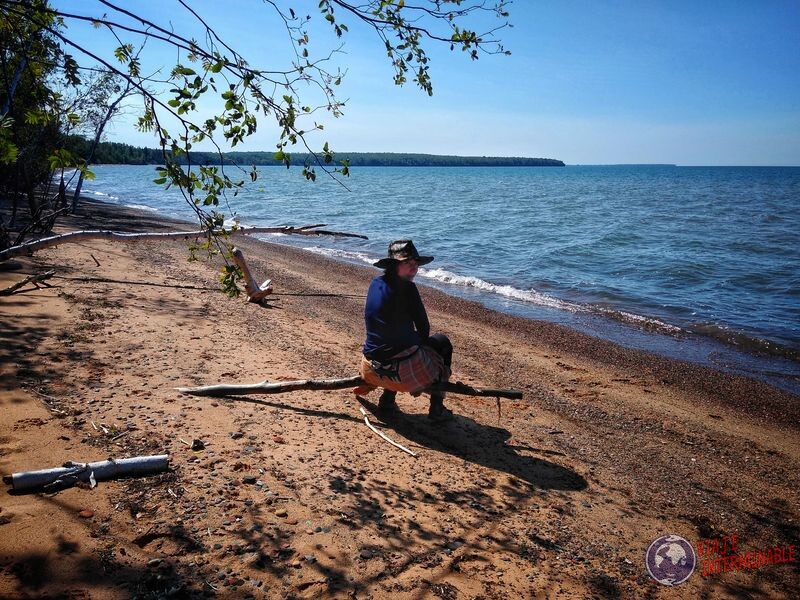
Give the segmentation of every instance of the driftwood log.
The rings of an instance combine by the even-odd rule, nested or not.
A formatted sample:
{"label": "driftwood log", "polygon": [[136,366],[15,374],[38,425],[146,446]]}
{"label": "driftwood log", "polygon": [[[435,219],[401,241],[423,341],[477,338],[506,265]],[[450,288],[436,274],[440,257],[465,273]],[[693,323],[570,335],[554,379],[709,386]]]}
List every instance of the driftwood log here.
{"label": "driftwood log", "polygon": [[[131,241],[143,239],[187,239],[219,232],[205,230],[176,232],[146,233],[124,233],[105,230],[86,230],[65,233],[44,238],[8,248],[0,252],[0,262],[21,255],[29,255],[38,250],[67,243],[99,239],[108,240]],[[297,235],[324,235],[338,237],[350,237],[364,239],[369,239],[365,236],[353,233],[324,230],[318,228],[326,226],[325,224],[318,224],[298,227],[289,226],[279,227],[250,227],[235,229],[230,235],[244,235],[274,233]]]}
{"label": "driftwood log", "polygon": [[61,489],[73,485],[79,481],[90,483],[119,477],[152,474],[166,471],[169,466],[169,455],[156,455],[154,456],[143,456],[114,460],[113,459],[89,463],[77,463],[69,461],[60,467],[16,473],[3,477],[4,483],[12,485],[14,491],[29,491],[39,489]]}
{"label": "driftwood log", "polygon": [[257,303],[273,292],[270,278],[260,285],[257,283],[246,262],[242,251],[238,248],[234,248],[233,253],[233,261],[241,270],[243,274],[245,285],[245,290],[249,302]]}
{"label": "driftwood log", "polygon": [[[301,390],[325,390],[359,388],[364,385],[363,379],[359,376],[337,379],[308,379],[292,381],[272,382],[265,381],[254,384],[221,384],[197,387],[182,387],[176,389],[182,394],[217,397],[256,394],[274,394],[290,392]],[[465,395],[512,399],[523,399],[522,391],[502,389],[478,388],[459,382],[446,382],[432,385],[424,390],[423,393],[440,392],[447,392]]]}
{"label": "driftwood log", "polygon": [[55,275],[54,269],[46,272],[38,274],[33,274],[1,291],[0,289],[0,296],[11,295],[26,285],[32,283],[37,289],[40,287],[40,283],[48,288],[50,285],[44,282]]}

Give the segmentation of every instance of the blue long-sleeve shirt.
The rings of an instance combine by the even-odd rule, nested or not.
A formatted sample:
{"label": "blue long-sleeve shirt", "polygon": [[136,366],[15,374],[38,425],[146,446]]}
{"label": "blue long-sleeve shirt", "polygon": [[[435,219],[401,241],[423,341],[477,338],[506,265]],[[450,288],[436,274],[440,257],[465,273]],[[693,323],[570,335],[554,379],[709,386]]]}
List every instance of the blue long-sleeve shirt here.
{"label": "blue long-sleeve shirt", "polygon": [[365,309],[366,339],[362,351],[368,358],[383,361],[405,349],[423,342],[429,337],[430,329],[428,317],[417,288],[413,282],[402,280],[394,276],[385,274],[374,278],[368,290]]}

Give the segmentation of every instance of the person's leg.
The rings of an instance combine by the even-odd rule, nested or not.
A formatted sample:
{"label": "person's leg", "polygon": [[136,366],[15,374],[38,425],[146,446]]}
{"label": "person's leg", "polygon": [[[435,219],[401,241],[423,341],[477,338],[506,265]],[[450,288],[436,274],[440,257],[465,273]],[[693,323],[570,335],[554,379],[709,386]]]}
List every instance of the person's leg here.
{"label": "person's leg", "polygon": [[[426,344],[437,352],[442,358],[446,366],[450,369],[452,362],[453,347],[448,337],[443,334],[435,334],[426,339]],[[445,393],[438,392],[431,394],[430,399],[429,418],[436,422],[443,422],[453,419],[453,413],[443,405]]]}
{"label": "person's leg", "polygon": [[426,340],[425,344],[429,346],[442,356],[445,363],[448,367],[451,367],[452,363],[453,346],[449,339],[446,335],[439,333],[432,335]]}
{"label": "person's leg", "polygon": [[379,399],[378,405],[378,409],[382,411],[393,411],[397,409],[396,398],[397,392],[388,389],[384,389]]}
{"label": "person's leg", "polygon": [[429,411],[428,415],[429,419],[435,422],[441,422],[448,421],[453,419],[453,414],[451,410],[444,406],[444,393],[437,393],[431,393]]}

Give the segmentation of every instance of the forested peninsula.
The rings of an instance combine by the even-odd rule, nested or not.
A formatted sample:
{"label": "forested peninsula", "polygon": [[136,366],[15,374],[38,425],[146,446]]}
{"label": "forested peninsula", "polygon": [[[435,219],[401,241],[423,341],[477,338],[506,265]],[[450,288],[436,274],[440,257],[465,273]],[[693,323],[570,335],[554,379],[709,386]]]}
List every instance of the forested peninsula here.
{"label": "forested peninsula", "polygon": [[[435,155],[416,153],[394,153],[353,152],[336,154],[336,161],[349,159],[351,166],[406,166],[413,167],[436,166],[490,166],[561,167],[565,166],[564,161],[548,158],[505,157]],[[163,164],[164,158],[161,149],[138,147],[122,143],[110,142],[100,142],[95,150],[93,164]],[[222,153],[226,164],[277,166],[284,164],[271,152],[255,151],[253,152],[234,152]],[[70,151],[79,156],[88,156],[91,142],[79,136],[72,136],[68,144]],[[192,164],[220,164],[220,157],[216,152],[191,152],[190,157]],[[292,163],[300,165],[304,164],[310,157],[307,153],[292,154]],[[182,156],[177,159],[182,164],[186,164],[186,157]]]}

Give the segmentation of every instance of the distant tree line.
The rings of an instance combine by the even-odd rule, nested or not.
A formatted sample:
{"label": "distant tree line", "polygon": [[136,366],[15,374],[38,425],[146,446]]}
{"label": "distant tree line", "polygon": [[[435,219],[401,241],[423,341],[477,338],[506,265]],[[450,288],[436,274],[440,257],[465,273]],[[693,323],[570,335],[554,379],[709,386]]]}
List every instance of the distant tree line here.
{"label": "distant tree line", "polygon": [[[511,166],[565,166],[561,160],[546,158],[466,156],[438,155],[413,153],[386,153],[357,152],[337,154],[349,159],[351,166],[408,166],[412,167],[431,166],[486,166],[490,167]],[[137,147],[128,144],[112,142],[100,142],[94,152],[93,164],[163,164],[164,156],[161,149]],[[281,158],[276,159],[274,153],[260,151],[256,152],[229,152],[222,155],[227,164],[270,166],[284,164]],[[192,164],[217,165],[220,161],[219,154],[215,152],[191,152],[189,156]],[[79,136],[72,136],[67,147],[76,155],[87,156],[91,141]],[[296,164],[304,164],[313,160],[313,156],[303,153],[292,154],[292,161]],[[176,161],[183,165],[187,164],[186,156],[180,155]]]}

